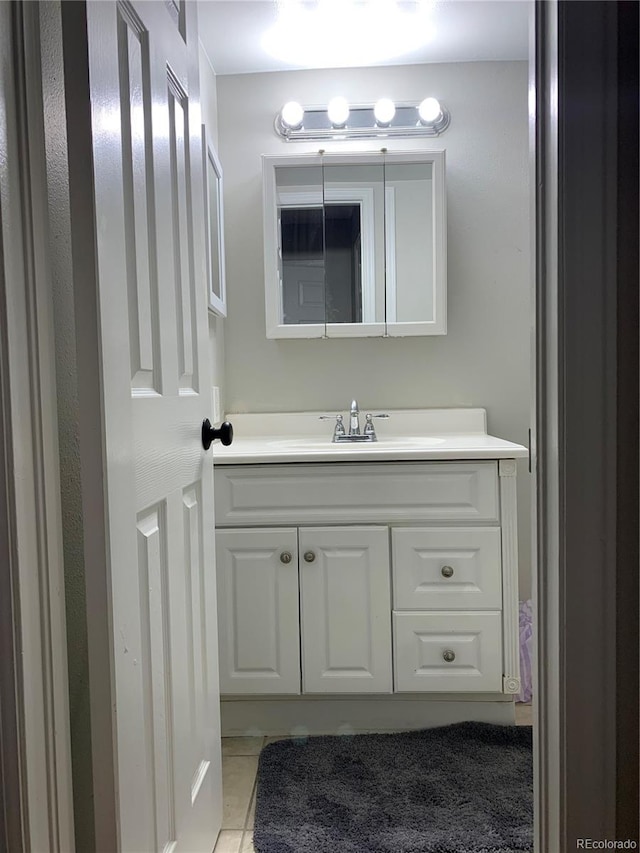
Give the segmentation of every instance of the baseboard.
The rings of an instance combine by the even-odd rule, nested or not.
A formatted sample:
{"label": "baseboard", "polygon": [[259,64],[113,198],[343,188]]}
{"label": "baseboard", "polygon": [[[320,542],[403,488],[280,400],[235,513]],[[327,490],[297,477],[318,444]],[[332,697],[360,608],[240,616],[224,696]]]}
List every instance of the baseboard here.
{"label": "baseboard", "polygon": [[224,699],[221,703],[222,736],[295,735],[346,734],[421,729],[471,720],[507,725],[515,724],[515,704],[512,698],[499,695],[481,699],[449,699],[382,697],[341,697],[323,698],[309,697],[253,699]]}

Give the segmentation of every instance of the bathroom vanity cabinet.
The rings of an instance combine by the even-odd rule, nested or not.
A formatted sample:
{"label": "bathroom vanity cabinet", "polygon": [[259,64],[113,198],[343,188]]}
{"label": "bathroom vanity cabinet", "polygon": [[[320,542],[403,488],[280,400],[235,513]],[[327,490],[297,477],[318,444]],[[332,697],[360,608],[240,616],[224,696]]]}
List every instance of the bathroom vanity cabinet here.
{"label": "bathroom vanity cabinet", "polygon": [[516,694],[519,690],[516,504],[516,460],[504,458],[492,460],[354,463],[223,465],[215,468],[217,562],[221,693],[225,696],[257,696],[397,694]]}
{"label": "bathroom vanity cabinet", "polygon": [[505,724],[514,722],[514,697],[519,691],[516,487],[517,460],[528,456],[526,447],[488,434],[484,409],[388,410],[389,417],[377,420],[375,443],[334,443],[326,412],[228,414],[236,434],[231,447],[214,446],[214,457],[221,718],[225,735],[389,731],[475,720]]}

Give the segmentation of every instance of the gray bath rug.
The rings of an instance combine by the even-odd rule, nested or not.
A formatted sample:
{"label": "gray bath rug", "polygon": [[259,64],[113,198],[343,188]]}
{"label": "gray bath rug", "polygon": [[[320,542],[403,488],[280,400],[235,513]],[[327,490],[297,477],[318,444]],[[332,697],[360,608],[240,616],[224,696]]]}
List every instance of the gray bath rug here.
{"label": "gray bath rug", "polygon": [[257,786],[254,843],[257,853],[512,853],[533,849],[532,728],[469,722],[402,734],[311,737],[306,740],[284,740],[267,745],[260,755]]}

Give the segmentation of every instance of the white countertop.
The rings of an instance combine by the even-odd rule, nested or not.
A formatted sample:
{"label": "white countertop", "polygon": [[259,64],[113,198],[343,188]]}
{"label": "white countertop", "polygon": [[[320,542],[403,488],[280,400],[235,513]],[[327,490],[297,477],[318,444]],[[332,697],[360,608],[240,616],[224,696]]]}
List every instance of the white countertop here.
{"label": "white countertop", "polygon": [[[486,411],[482,409],[425,409],[421,410],[388,410],[389,418],[373,420],[379,441],[371,443],[332,443],[334,424],[332,420],[320,420],[320,416],[337,414],[329,412],[227,414],[224,418],[234,425],[234,442],[226,448],[217,442],[212,445],[214,464],[219,465],[278,463],[297,463],[452,460],[521,458],[529,456],[524,446],[488,434],[486,430]],[[366,410],[361,409],[360,428],[364,428]],[[343,411],[345,426],[348,432],[349,412]]]}

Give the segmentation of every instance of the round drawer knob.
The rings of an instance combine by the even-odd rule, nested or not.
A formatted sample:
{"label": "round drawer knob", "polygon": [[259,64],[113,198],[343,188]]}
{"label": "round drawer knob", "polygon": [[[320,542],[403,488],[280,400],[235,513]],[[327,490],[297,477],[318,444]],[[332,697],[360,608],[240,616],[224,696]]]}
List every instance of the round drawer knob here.
{"label": "round drawer knob", "polygon": [[455,653],[451,650],[445,650],[443,653],[443,658],[446,662],[450,663],[454,661],[456,656]]}
{"label": "round drawer knob", "polygon": [[289,551],[285,551],[280,554],[280,559],[283,564],[287,564],[291,563],[292,559],[292,555]]}
{"label": "round drawer knob", "polygon": [[446,565],[441,568],[441,573],[444,577],[449,578],[453,576],[454,572],[454,571],[453,567]]}
{"label": "round drawer knob", "polygon": [[315,559],[316,555],[313,551],[308,551],[304,553],[304,560],[308,563],[312,563]]}

